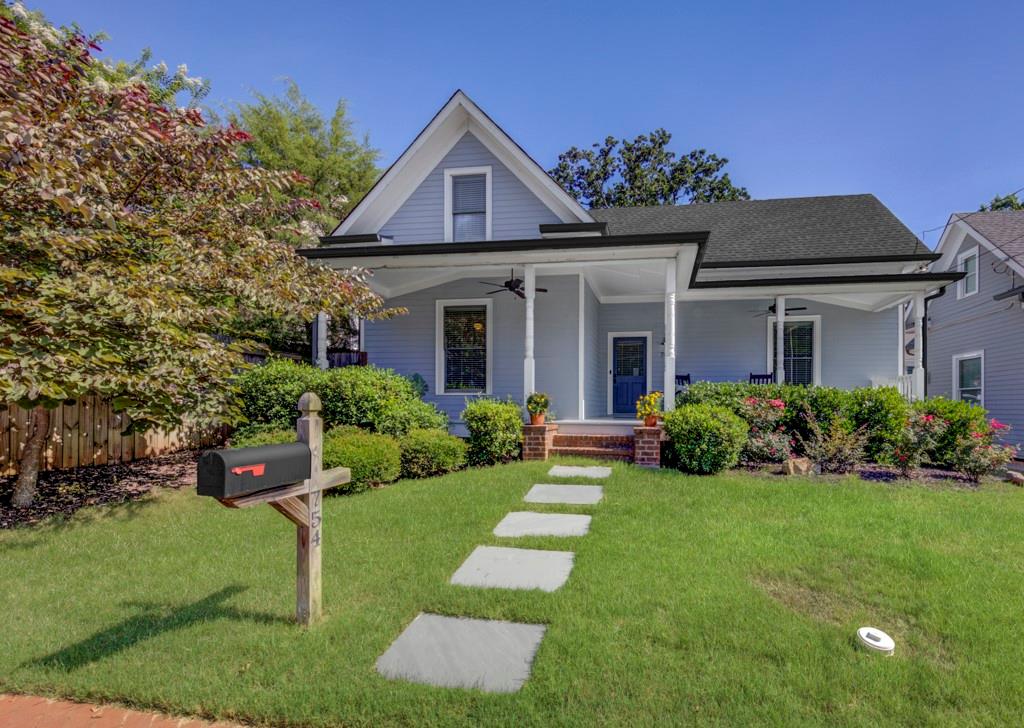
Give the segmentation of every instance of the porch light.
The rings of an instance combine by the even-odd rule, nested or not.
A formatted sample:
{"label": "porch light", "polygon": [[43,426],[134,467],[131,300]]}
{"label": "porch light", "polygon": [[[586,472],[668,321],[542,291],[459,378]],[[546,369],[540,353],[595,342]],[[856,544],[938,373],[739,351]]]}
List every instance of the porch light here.
{"label": "porch light", "polygon": [[876,628],[870,627],[862,627],[857,630],[857,635],[861,645],[871,651],[880,653],[889,656],[894,655],[895,644],[894,640],[884,632]]}

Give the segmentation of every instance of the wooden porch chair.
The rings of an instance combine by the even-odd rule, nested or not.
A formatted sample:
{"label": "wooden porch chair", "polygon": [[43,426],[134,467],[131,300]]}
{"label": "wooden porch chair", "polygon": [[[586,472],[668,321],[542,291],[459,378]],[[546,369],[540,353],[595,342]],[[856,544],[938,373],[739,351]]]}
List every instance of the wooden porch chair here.
{"label": "wooden porch chair", "polygon": [[691,374],[687,373],[688,374],[675,374],[675,384],[677,393],[690,386],[691,384]]}
{"label": "wooden porch chair", "polygon": [[751,372],[749,375],[749,384],[755,384],[766,385],[775,383],[775,378],[774,373],[758,374]]}

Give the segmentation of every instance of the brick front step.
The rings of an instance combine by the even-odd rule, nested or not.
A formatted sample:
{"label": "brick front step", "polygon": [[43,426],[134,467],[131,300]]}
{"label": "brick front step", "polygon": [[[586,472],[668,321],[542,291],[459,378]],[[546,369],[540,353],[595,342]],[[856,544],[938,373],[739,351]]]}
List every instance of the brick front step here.
{"label": "brick front step", "polygon": [[555,455],[585,457],[599,459],[629,461],[633,459],[633,452],[632,447],[572,447],[556,446],[551,449],[551,453]]}
{"label": "brick front step", "polygon": [[618,435],[555,434],[553,444],[557,448],[619,448],[632,450],[634,438],[632,436]]}

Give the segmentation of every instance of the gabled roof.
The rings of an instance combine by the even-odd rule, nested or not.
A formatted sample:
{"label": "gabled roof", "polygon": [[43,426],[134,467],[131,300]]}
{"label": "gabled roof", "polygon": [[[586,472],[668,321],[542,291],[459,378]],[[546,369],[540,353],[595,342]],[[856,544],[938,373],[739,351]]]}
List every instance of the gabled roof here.
{"label": "gabled roof", "polygon": [[543,168],[461,90],[457,90],[452,96],[332,233],[332,236],[376,233],[408,198],[468,130],[565,223],[592,222],[590,215],[578,202],[553,181]]}
{"label": "gabled roof", "polygon": [[968,234],[986,247],[998,258],[1005,261],[1024,276],[1024,211],[1010,210],[999,211],[981,211],[969,213],[954,213],[950,218],[939,242],[937,252],[943,257],[934,265],[937,270],[946,270],[956,264],[956,255],[962,244],[964,239]]}
{"label": "gabled roof", "polygon": [[724,267],[746,264],[752,265],[818,259],[893,258],[931,260],[931,251],[872,194],[848,195],[719,202],[670,206],[594,209],[590,211],[595,220],[607,223],[607,235],[660,233],[693,230],[705,230],[711,232],[704,252],[703,267]]}

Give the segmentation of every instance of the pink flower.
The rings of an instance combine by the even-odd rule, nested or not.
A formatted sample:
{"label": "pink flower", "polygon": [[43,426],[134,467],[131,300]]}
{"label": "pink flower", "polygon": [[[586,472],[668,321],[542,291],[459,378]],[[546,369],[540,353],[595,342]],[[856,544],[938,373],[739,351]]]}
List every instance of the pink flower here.
{"label": "pink flower", "polygon": [[995,430],[1002,430],[1009,429],[1009,425],[1001,422],[994,418],[990,422],[990,426]]}
{"label": "pink flower", "polygon": [[781,409],[785,407],[784,401],[777,399],[768,400],[770,405],[775,408]]}
{"label": "pink flower", "polygon": [[935,418],[935,416],[931,414],[926,414],[921,417],[923,422],[927,423],[931,423]]}
{"label": "pink flower", "polygon": [[971,436],[976,439],[980,439],[985,437],[985,433],[979,432],[973,432],[972,431]]}
{"label": "pink flower", "polygon": [[755,397],[751,396],[745,399],[745,404],[752,406],[753,406],[759,403],[759,399]]}

